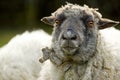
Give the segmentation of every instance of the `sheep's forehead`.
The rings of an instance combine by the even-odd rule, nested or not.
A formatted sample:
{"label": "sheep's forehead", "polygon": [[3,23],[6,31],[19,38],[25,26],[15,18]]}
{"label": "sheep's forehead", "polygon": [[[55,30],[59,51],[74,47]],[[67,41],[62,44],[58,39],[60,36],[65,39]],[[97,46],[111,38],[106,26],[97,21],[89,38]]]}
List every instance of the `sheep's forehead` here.
{"label": "sheep's forehead", "polygon": [[76,17],[74,16],[79,17],[83,17],[85,15],[90,15],[94,17],[101,17],[101,14],[99,12],[98,13],[96,9],[90,8],[86,5],[82,6],[70,4],[66,4],[68,5],[63,6],[56,11],[51,15],[55,16],[64,15],[65,17],[69,17],[73,16]]}

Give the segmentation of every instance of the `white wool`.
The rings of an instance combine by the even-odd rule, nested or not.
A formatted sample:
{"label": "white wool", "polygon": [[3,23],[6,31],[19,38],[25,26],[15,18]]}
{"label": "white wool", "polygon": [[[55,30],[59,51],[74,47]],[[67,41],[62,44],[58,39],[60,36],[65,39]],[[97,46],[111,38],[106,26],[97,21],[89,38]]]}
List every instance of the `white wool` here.
{"label": "white wool", "polygon": [[42,53],[41,50],[41,48],[45,47],[50,45],[51,37],[43,31],[42,30],[38,30],[36,31],[30,32],[26,31],[25,33],[15,36],[9,43],[4,46],[5,47],[0,48],[0,80],[36,80],[37,77],[41,67],[40,68],[41,64],[39,63],[39,59]]}
{"label": "white wool", "polygon": [[[62,74],[59,69],[58,71],[54,66],[49,60],[44,63],[41,69],[41,65],[38,60],[41,55],[41,48],[48,46],[48,48],[51,44],[51,37],[47,34],[44,32],[40,30],[37,31],[29,32],[28,31],[22,34],[23,35],[18,35],[12,39],[9,43],[0,49],[0,80],[36,80],[38,76],[39,74],[39,76],[38,80],[60,80],[59,78]],[[118,62],[117,66],[115,62],[116,67],[120,67],[120,47],[119,48],[120,42],[120,31],[114,28],[106,28],[108,29],[101,30],[100,33],[102,35],[102,39],[104,38],[106,42],[106,47],[112,51],[110,55],[114,56],[115,60]],[[91,74],[89,70],[90,66],[88,69],[88,72],[86,72],[88,75],[88,77],[90,73]],[[84,78],[84,79],[85,80],[87,77]],[[40,70],[40,74],[39,72]]]}
{"label": "white wool", "polygon": [[100,32],[104,38],[107,44],[107,47],[111,49],[113,56],[115,56],[116,59],[120,67],[120,31],[119,30],[112,27],[110,28],[108,28],[100,31]]}

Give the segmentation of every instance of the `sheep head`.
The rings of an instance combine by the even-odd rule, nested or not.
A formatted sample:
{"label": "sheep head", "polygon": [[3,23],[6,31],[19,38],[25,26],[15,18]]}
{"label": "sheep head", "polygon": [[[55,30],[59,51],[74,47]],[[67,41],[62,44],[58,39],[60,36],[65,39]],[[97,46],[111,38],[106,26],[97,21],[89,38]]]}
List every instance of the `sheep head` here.
{"label": "sheep head", "polygon": [[96,48],[98,33],[99,30],[102,29],[106,28],[111,27],[119,23],[119,22],[104,18],[102,18],[102,16],[98,11],[97,13],[97,9],[89,8],[88,6],[84,5],[85,6],[80,6],[75,4],[75,5],[68,3],[67,5],[63,6],[54,12],[51,16],[42,18],[41,21],[42,21],[50,25],[54,26],[53,35],[53,46],[52,46],[55,51],[56,52],[58,56],[63,56],[63,57],[68,59],[68,58],[74,61],[83,62],[84,62],[88,61],[91,56],[93,56],[96,49]]}

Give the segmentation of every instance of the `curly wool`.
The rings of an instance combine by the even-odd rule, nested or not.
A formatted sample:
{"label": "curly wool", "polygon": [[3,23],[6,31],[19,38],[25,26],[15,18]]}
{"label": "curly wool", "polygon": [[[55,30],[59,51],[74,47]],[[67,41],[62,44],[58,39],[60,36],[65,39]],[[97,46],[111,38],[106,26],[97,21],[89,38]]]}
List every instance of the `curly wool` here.
{"label": "curly wool", "polygon": [[43,31],[41,30],[36,30],[38,31],[29,32],[27,31],[22,34],[18,35],[17,35],[13,38],[10,40],[10,42],[1,48],[0,49],[0,80],[35,80],[37,79],[39,75],[38,75],[41,68],[42,63],[41,65],[39,62],[39,56],[42,54],[41,49],[42,48],[46,46],[47,44],[49,47],[50,43],[51,37]]}

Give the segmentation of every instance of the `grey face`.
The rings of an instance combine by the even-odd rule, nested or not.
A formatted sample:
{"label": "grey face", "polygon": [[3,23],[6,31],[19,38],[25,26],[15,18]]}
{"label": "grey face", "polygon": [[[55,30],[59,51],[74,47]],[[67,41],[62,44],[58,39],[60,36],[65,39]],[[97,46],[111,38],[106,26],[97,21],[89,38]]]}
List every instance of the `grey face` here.
{"label": "grey face", "polygon": [[[53,34],[53,43],[54,41],[56,45],[56,42],[58,46],[58,43],[61,50],[61,51],[65,52],[63,53],[70,56],[71,55],[73,55],[78,54],[78,50],[80,55],[81,54],[86,53],[86,50],[90,50],[87,48],[89,48],[93,49],[93,51],[94,51],[96,44],[96,34],[97,36],[96,32],[97,30],[94,25],[95,25],[93,18],[90,17],[92,16],[78,17],[72,16],[74,17],[69,17],[64,19],[62,23],[61,21],[61,24],[57,25],[54,26],[56,26],[54,31]],[[87,23],[89,22],[87,21],[92,22],[91,25]],[[91,48],[90,46],[88,47],[89,43],[91,46]]]}
{"label": "grey face", "polygon": [[53,34],[52,36],[53,38],[52,43],[53,41],[52,47],[59,56],[71,56],[71,58],[72,60],[80,62],[81,61],[87,61],[90,57],[91,55],[92,57],[95,52],[97,43],[98,35],[98,30],[101,29],[107,28],[115,25],[119,23],[119,22],[108,19],[102,18],[101,14],[100,13],[95,10],[97,9],[90,8],[87,6],[82,6],[70,4],[68,4],[63,7],[60,8],[52,14],[52,16],[42,18],[42,21],[53,26],[54,26]]}

